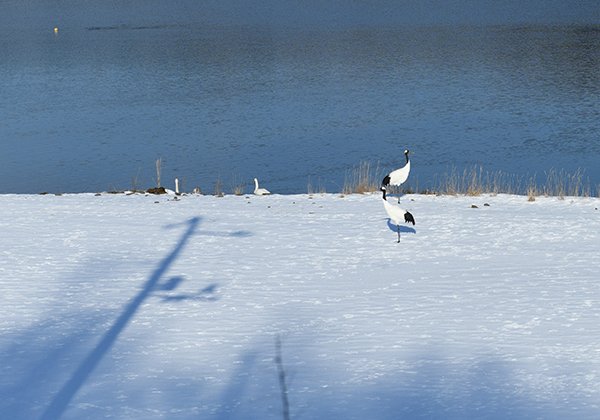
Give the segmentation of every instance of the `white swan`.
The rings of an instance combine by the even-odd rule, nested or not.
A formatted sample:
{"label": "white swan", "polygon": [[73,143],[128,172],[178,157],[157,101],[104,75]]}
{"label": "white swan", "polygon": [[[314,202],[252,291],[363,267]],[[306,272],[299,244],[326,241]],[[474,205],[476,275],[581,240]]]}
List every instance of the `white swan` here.
{"label": "white swan", "polygon": [[257,178],[254,178],[255,187],[254,192],[255,195],[270,195],[271,193],[270,191],[264,188],[259,188],[259,184]]}
{"label": "white swan", "polygon": [[400,241],[400,225],[402,222],[415,224],[414,218],[412,214],[406,210],[394,204],[389,203],[386,198],[386,191],[384,187],[380,188],[383,193],[383,202],[385,210],[388,215],[390,219],[397,227],[398,239],[398,244]]}

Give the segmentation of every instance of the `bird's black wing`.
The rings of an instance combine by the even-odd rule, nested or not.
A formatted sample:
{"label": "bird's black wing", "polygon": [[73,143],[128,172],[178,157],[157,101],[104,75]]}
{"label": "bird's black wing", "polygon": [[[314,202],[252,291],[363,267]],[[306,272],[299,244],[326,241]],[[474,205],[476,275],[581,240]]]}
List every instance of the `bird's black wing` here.
{"label": "bird's black wing", "polygon": [[382,182],[382,186],[384,187],[388,185],[389,185],[390,181],[391,180],[389,175],[386,175],[383,180]]}

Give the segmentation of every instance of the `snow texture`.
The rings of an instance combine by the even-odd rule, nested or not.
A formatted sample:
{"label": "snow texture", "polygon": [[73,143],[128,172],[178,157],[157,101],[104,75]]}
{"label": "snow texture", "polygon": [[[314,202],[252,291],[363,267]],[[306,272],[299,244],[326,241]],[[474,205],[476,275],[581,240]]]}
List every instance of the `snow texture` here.
{"label": "snow texture", "polygon": [[401,204],[415,216],[416,226],[403,225],[399,244],[395,226],[388,221],[379,194],[359,195],[186,196],[109,195],[77,194],[73,195],[0,195],[0,418],[5,419],[282,419],[282,399],[276,360],[276,338],[281,336],[281,352],[292,419],[507,418],[600,418],[600,200],[596,198],[538,198],[534,203],[521,196],[440,197],[420,195],[403,195]]}

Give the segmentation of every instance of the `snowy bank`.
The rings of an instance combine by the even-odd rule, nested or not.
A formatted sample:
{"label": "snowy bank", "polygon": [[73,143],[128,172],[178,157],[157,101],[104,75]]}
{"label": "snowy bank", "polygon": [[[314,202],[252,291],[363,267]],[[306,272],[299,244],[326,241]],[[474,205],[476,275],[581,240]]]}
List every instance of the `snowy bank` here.
{"label": "snowy bank", "polygon": [[63,418],[68,419],[282,419],[282,404],[275,360],[275,336],[280,335],[292,419],[504,418],[599,418],[600,410],[600,198],[538,198],[534,203],[521,196],[440,197],[420,195],[404,195],[401,203],[415,216],[416,226],[403,226],[401,244],[396,243],[395,227],[389,224],[379,195],[210,196],[166,196],[77,194],[73,195],[0,195],[0,288],[0,414],[7,419]]}

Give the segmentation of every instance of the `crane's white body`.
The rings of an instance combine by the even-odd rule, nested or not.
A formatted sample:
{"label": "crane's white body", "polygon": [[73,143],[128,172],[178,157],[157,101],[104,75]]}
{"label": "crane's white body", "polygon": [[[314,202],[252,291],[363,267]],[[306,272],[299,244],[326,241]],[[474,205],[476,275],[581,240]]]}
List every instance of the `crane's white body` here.
{"label": "crane's white body", "polygon": [[411,166],[410,161],[408,156],[409,154],[409,150],[405,150],[404,152],[406,160],[406,164],[402,167],[391,172],[386,176],[382,182],[382,187],[386,187],[388,185],[400,186],[402,184],[406,182],[410,173]]}
{"label": "crane's white body", "polygon": [[259,184],[257,178],[254,178],[255,187],[254,192],[255,195],[267,195],[271,194],[270,191],[264,188],[259,188]]}
{"label": "crane's white body", "polygon": [[384,207],[387,214],[390,219],[395,225],[399,225],[405,221],[404,216],[407,212],[406,210],[385,200],[383,200]]}
{"label": "crane's white body", "polygon": [[[407,180],[410,173],[411,166],[409,158],[409,151],[407,148],[404,152],[406,160],[406,164],[402,167],[391,172],[385,176],[382,182],[381,186],[381,190],[385,191],[388,185],[401,186]],[[398,203],[400,202],[400,198],[398,196]]]}
{"label": "crane's white body", "polygon": [[400,242],[400,224],[403,222],[415,224],[414,218],[411,213],[397,205],[391,203],[387,201],[386,196],[386,190],[382,187],[381,191],[383,192],[383,200],[384,208],[390,219],[397,227],[398,238],[398,242]]}
{"label": "crane's white body", "polygon": [[411,167],[410,160],[409,159],[404,167],[392,171],[388,176],[390,177],[389,185],[399,186],[406,182],[409,176]]}

